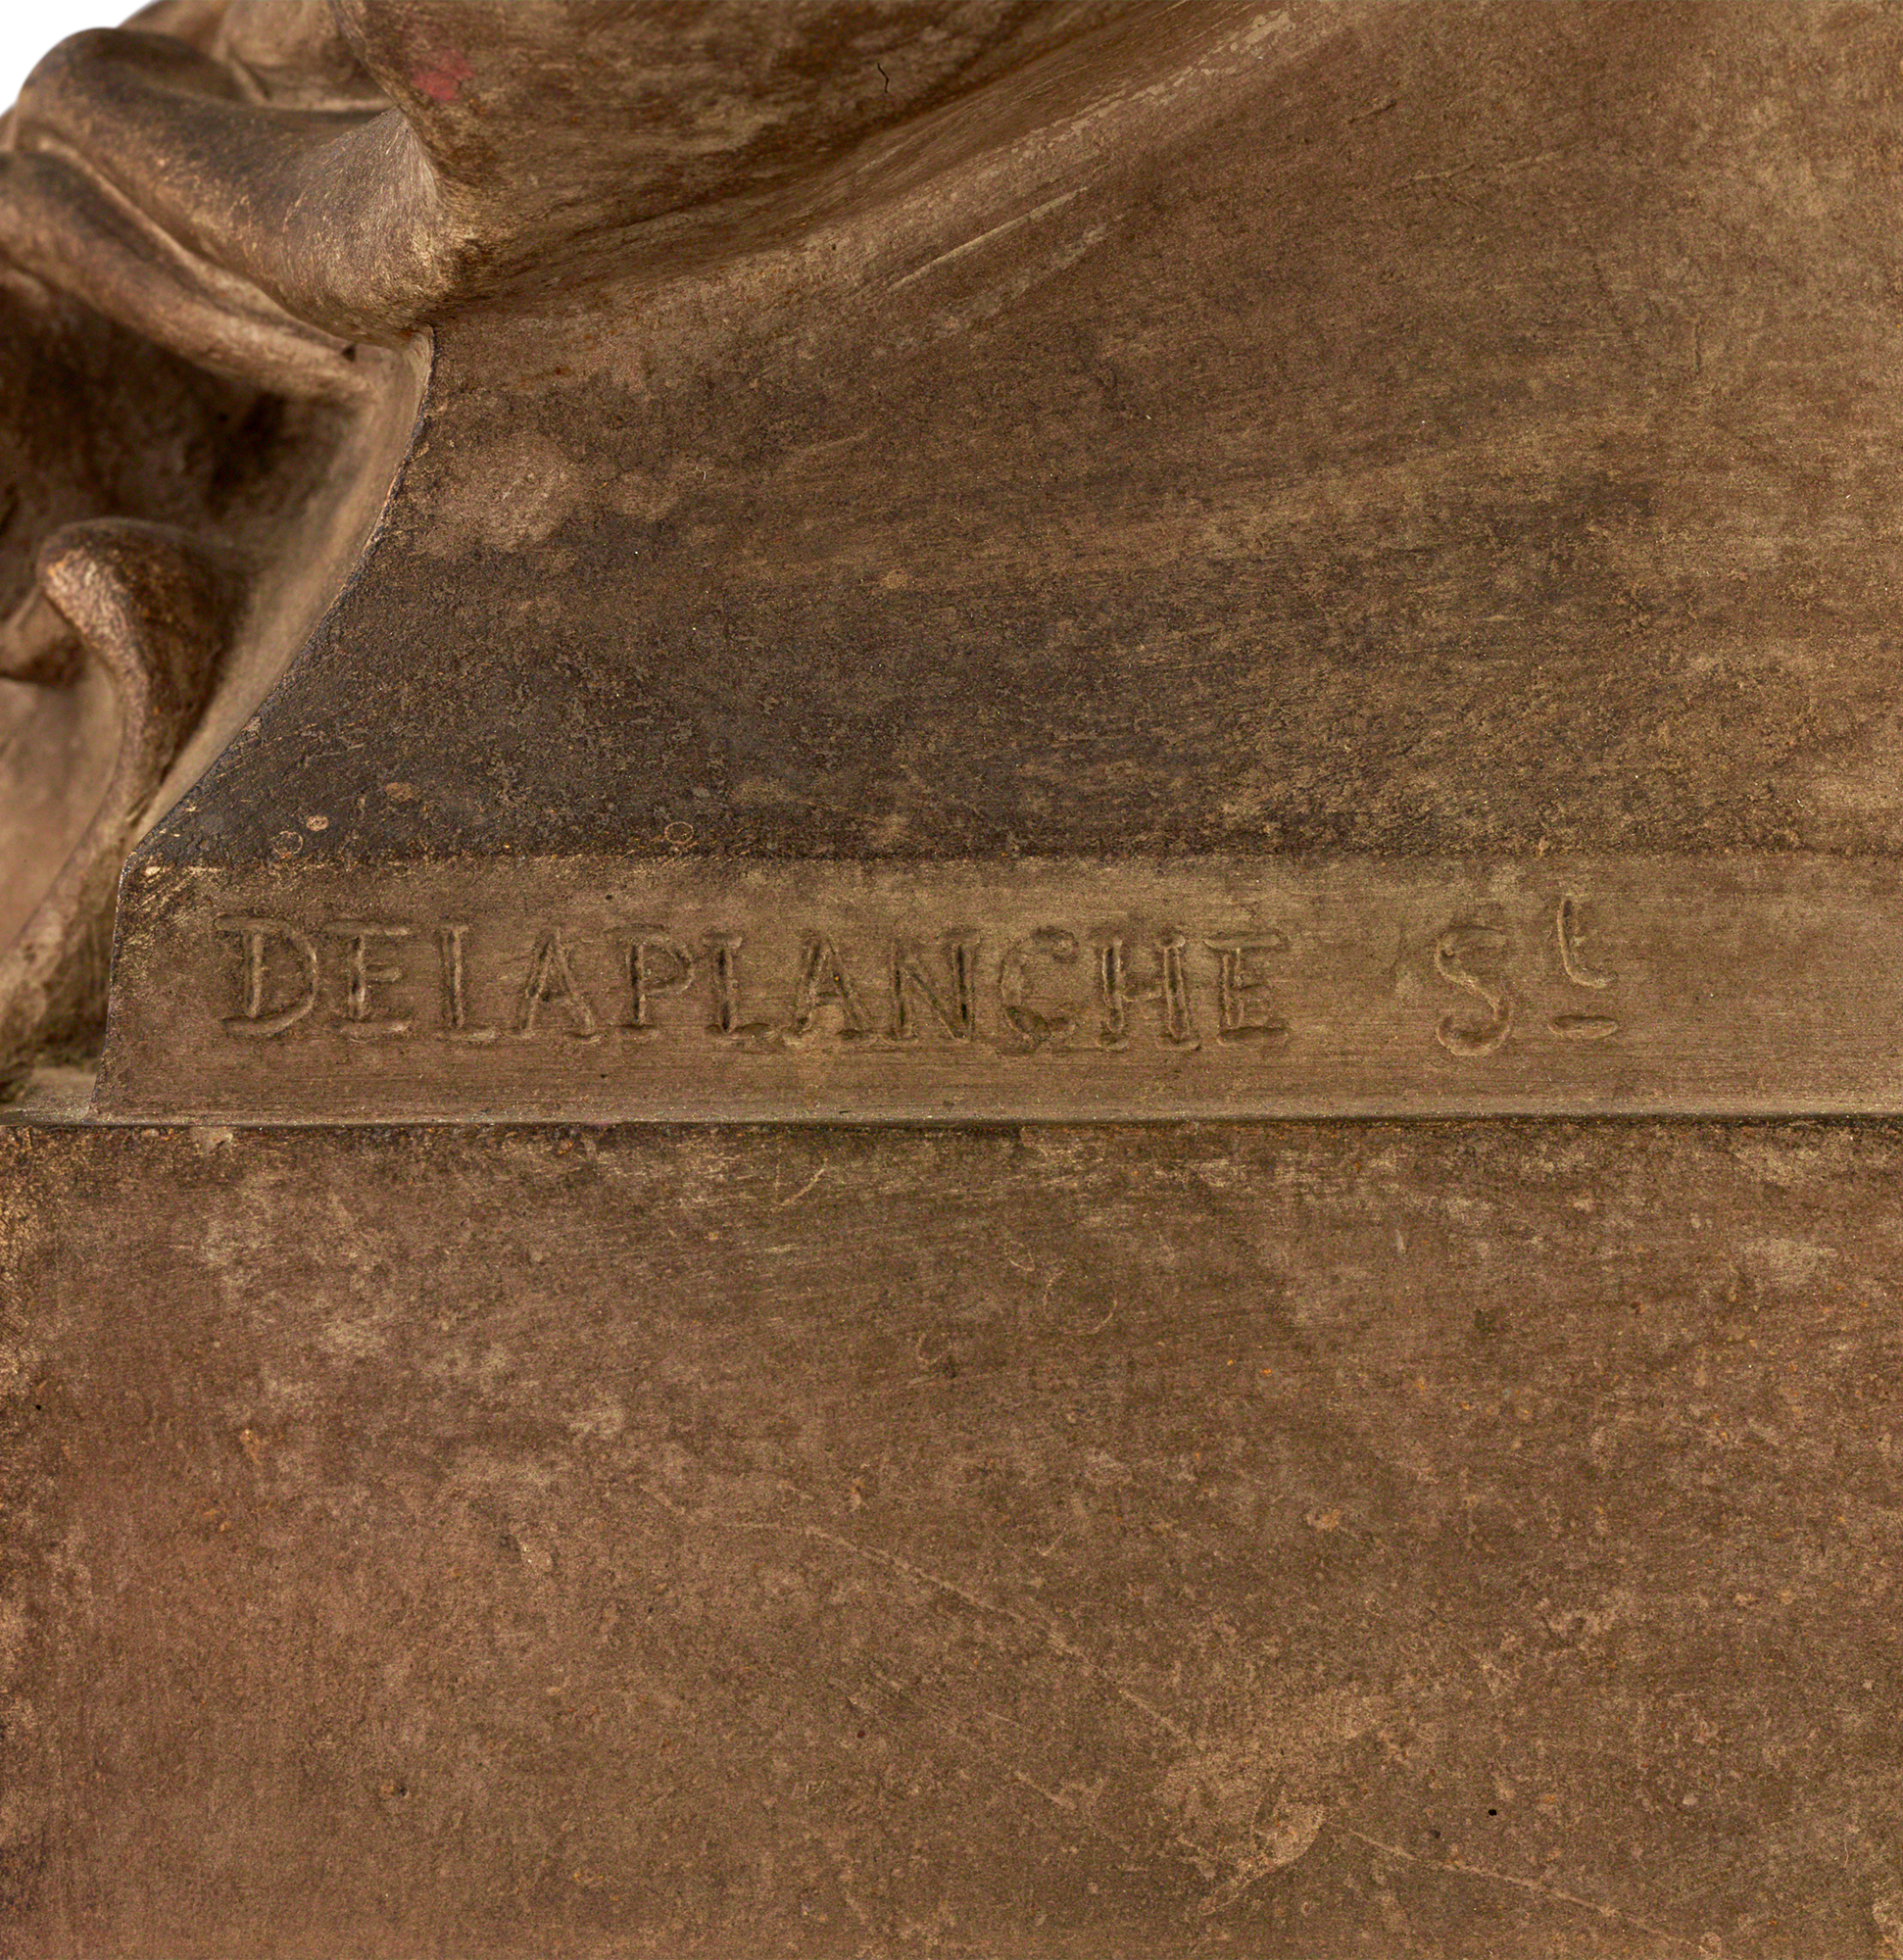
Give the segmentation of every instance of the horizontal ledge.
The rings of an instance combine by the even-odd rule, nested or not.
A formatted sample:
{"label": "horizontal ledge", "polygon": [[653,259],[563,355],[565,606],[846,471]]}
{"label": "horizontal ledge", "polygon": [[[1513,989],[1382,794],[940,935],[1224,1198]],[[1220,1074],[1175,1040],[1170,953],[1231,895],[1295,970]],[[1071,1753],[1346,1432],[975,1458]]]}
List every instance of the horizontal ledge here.
{"label": "horizontal ledge", "polygon": [[1746,1117],[1903,1115],[1903,869],[1889,860],[1768,855],[1439,860],[1227,858],[891,863],[564,858],[248,870],[135,864],[123,891],[97,1116],[110,1121],[923,1123],[1529,1116]]}

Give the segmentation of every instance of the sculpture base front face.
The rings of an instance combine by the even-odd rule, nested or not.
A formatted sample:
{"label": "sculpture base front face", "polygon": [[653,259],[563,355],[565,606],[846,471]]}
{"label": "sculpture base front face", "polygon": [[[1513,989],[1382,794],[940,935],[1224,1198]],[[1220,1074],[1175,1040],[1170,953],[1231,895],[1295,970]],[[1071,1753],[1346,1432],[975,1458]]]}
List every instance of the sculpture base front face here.
{"label": "sculpture base front face", "polygon": [[146,864],[120,910],[120,975],[98,1109],[115,1120],[993,1121],[1489,1114],[1890,1115],[1903,1108],[1903,876],[1889,860],[1799,857],[1541,858],[1517,863],[1256,859],[866,863],[709,860],[592,857],[235,872]]}
{"label": "sculpture base front face", "polygon": [[238,1131],[35,1126],[2,1134],[6,1314],[1,1950],[33,1956],[794,1954],[1424,1954],[1875,1953],[1903,1917],[1903,1763],[1894,1723],[1894,1276],[1903,1141],[1889,1128],[1496,1125],[992,1130]]}
{"label": "sculpture base front face", "polygon": [[[1147,15],[1145,27],[842,161],[789,229],[746,229],[690,263],[652,237],[638,254],[446,318],[415,436],[364,564],[292,669],[134,854],[120,917],[104,1110],[141,1120],[1019,1119],[1488,1112],[1778,1115],[1903,1110],[1891,857],[1903,832],[1895,707],[1893,455],[1903,438],[1903,325],[1887,149],[1900,47],[1883,18],[1758,8],[1299,8],[1264,17],[1211,3]],[[1194,1003],[1151,1011],[1161,943],[1177,935]],[[953,947],[977,962],[964,1017]]]}
{"label": "sculpture base front face", "polygon": [[295,661],[320,580],[258,588],[259,654],[220,695],[124,871],[98,1117],[0,1127],[0,1953],[144,1960],[602,1960],[630,1953],[1075,1960],[1203,1955],[1903,1954],[1903,1775],[1892,1590],[1900,1137],[1891,1127],[1372,1123],[1371,1115],[1890,1115],[1903,1107],[1894,457],[1903,434],[1892,20],[1840,8],[1233,5],[1153,8],[867,143],[729,231],[642,228],[444,314],[416,427],[401,387],[319,560],[329,575],[397,475],[362,563]]}

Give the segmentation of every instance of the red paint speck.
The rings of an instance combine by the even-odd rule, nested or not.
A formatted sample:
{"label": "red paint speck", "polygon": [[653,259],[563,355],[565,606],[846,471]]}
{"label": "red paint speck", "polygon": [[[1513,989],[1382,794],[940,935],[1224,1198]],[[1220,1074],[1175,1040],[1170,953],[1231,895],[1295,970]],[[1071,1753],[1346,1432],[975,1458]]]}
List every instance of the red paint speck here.
{"label": "red paint speck", "polygon": [[459,51],[451,49],[431,57],[426,64],[414,72],[411,78],[413,86],[425,96],[439,103],[450,103],[456,99],[463,83],[472,77],[473,70],[466,57]]}

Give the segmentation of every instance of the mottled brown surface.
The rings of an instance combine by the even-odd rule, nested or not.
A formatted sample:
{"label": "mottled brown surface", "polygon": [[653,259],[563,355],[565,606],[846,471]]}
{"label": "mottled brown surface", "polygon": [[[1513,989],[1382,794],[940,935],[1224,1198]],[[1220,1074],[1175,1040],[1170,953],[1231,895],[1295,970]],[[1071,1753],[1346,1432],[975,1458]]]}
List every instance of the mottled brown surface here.
{"label": "mottled brown surface", "polygon": [[[1903,1134],[1891,1126],[1380,1125],[827,1130],[114,1130],[49,1121],[0,1131],[0,1950],[11,1960],[618,1960],[633,1954],[964,1960],[1724,1955],[1903,1958],[1903,1768],[1893,1591]],[[439,20],[548,25],[550,10],[403,4],[383,66],[413,114],[362,102],[340,150],[296,106],[331,73],[236,34],[254,89],[178,53],[89,40],[42,74],[15,184],[63,183],[65,134],[182,220],[147,83],[181,129],[251,132],[199,179],[227,200],[194,236],[333,327],[440,326],[424,417],[362,574],[249,726],[143,845],[156,906],[198,865],[282,886],[548,858],[829,859],[1475,858],[1791,851],[1879,858],[1900,843],[1894,553],[1903,372],[1896,153],[1903,8],[1833,1],[1078,7],[1074,40],[1020,41],[1030,9],[976,0],[943,45],[908,2],[866,15],[925,53],[894,81],[845,7],[790,8],[847,67],[841,95],[767,58],[766,119],[606,208],[555,199],[581,232],[423,227],[418,266],[363,245],[535,109],[459,43],[413,71]],[[202,322],[199,288],[129,272],[84,172],[46,250],[168,345]],[[374,153],[418,166],[282,231],[245,188],[281,137],[308,163]],[[266,380],[351,367],[340,344],[237,320]],[[569,111],[587,66],[554,62],[560,153],[619,181]],[[1758,1002],[1775,1091],[1790,987]],[[129,906],[121,956],[154,954]]]}
{"label": "mottled brown surface", "polygon": [[1571,850],[1891,850],[1898,840],[1895,458],[1903,431],[1903,267],[1895,219],[1903,16],[1889,5],[1449,4],[1238,9],[1196,1],[1077,47],[860,152],[825,185],[804,235],[740,239],[726,260],[685,271],[652,239],[605,283],[445,321],[428,418],[380,547],[312,656],[154,849],[215,861],[605,849],[657,853],[671,822],[713,852],[896,856],[1328,850],[1415,855]]}
{"label": "mottled brown surface", "polygon": [[1903,1779],[1894,1604],[1901,1140],[1893,1129],[1492,1125],[987,1132],[11,1132],[5,1151],[4,1951],[22,1956],[801,1955],[1871,1955],[1903,1952]]}

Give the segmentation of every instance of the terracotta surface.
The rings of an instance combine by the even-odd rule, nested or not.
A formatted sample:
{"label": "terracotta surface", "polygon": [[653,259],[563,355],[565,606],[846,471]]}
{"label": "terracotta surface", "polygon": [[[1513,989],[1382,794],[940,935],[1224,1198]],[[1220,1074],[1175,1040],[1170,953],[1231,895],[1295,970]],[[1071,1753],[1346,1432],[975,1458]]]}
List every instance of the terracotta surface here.
{"label": "terracotta surface", "polygon": [[[123,849],[106,1079],[41,1073],[0,1128],[0,1949],[12,1960],[618,1960],[633,1954],[1006,1960],[1903,1954],[1903,1805],[1894,1585],[1903,1138],[1889,1123],[1717,1124],[1701,1112],[1785,1107],[1814,1050],[1846,1109],[1894,1094],[1897,445],[1903,428],[1897,151],[1903,11],[1870,4],[834,5],[645,9],[353,0],[336,8],[167,5],[176,44],[85,36],[30,82],[0,160],[0,246],[19,264],[139,337],[125,427],[210,432],[148,483],[27,466],[73,447],[34,420],[0,534],[4,689],[56,686],[73,649],[35,557],[58,525],[164,521],[166,565],[245,556],[244,612],[164,782],[116,810],[29,1010],[90,1061],[110,876]],[[694,1036],[855,1048],[873,1115],[911,1115],[876,1057],[923,988],[888,964],[890,1026],[867,1024],[781,894],[1018,892],[1054,858],[1089,892],[1086,1014],[1167,1085],[1176,1001],[1122,956],[1195,927],[1199,1012],[1222,1030],[1224,968],[1183,895],[1343,892],[1336,980],[1290,1001],[1291,1040],[1361,1003],[1434,1076],[1552,1101],[1598,1069],[1687,1120],[1376,1124],[1309,1054],[1322,1123],[1129,1124],[1181,1109],[1146,1090],[925,1129],[827,1127],[797,1054],[732,1127],[489,1128],[488,1114],[567,1114],[534,1042],[591,1082],[689,998],[630,893],[756,894],[750,954],[780,961],[778,1021],[722,1026],[719,956],[698,937]],[[20,810],[84,819],[83,697],[34,714],[56,733],[0,776]],[[406,1018],[510,1061],[403,1073]],[[677,1106],[608,1097],[590,1114],[734,1116],[690,1061]],[[986,1038],[1055,1024],[998,958]],[[217,1103],[216,1042],[254,1049],[254,1100]],[[209,1110],[352,1117],[357,1128],[194,1126]],[[657,83],[655,24],[706,30]],[[43,368],[4,344],[10,401]],[[8,917],[36,898],[8,847]]]}
{"label": "terracotta surface", "polygon": [[1903,1936],[1903,1812],[1893,1590],[1903,1145],[1891,1129],[1479,1125],[958,1132],[102,1132],[47,1128],[5,1136],[6,1936],[20,1955],[1889,1955]]}

